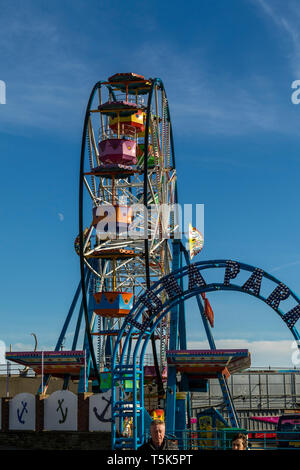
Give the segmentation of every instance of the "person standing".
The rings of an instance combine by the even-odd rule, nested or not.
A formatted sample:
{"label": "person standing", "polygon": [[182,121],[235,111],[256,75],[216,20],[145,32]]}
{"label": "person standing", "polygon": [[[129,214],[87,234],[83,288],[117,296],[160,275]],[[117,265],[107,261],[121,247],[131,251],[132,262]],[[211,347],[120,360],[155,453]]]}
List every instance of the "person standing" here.
{"label": "person standing", "polygon": [[232,440],[232,450],[246,450],[247,448],[247,438],[244,434],[240,433],[237,433]]}
{"label": "person standing", "polygon": [[151,451],[172,450],[178,450],[177,441],[170,440],[165,437],[165,425],[164,421],[158,420],[152,420],[150,427],[150,432],[151,436],[150,440],[142,445],[138,450],[141,451]]}

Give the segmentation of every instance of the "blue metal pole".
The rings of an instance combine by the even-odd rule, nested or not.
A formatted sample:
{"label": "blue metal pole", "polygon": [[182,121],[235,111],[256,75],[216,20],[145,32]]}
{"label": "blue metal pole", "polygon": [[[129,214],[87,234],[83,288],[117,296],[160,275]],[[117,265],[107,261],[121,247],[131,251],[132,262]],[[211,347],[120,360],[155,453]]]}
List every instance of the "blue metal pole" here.
{"label": "blue metal pole", "polygon": [[[83,302],[81,302],[75,331],[72,346],[72,350],[75,350],[77,346],[77,343],[79,335],[80,328],[83,316]],[[86,288],[87,290],[88,286],[90,280],[91,272],[89,271],[87,272],[86,281]]]}
{"label": "blue metal pole", "polygon": [[[78,393],[83,393],[87,391],[88,382],[90,371],[91,364],[92,360],[89,340],[87,332],[85,332],[84,342],[83,344],[83,348],[86,352],[86,362],[85,369],[81,368],[79,381],[78,386]],[[92,320],[93,314],[93,300],[90,295],[88,306],[88,320],[90,325]],[[95,322],[94,320],[92,327],[90,326],[90,329],[92,331],[94,330]],[[93,372],[97,375],[98,370]]]}
{"label": "blue metal pole", "polygon": [[[187,348],[186,324],[185,308],[185,304],[184,301],[181,301],[179,305],[179,337],[180,349],[182,350],[186,350]],[[182,276],[180,279],[180,286],[182,290],[182,292],[184,291],[183,278]],[[180,268],[182,269],[183,264],[182,261],[182,253],[180,253]]]}
{"label": "blue metal pole", "polygon": [[[81,281],[80,281],[77,288],[72,302],[68,313],[64,324],[57,342],[55,349],[55,351],[59,351],[63,342],[66,332],[70,322],[80,294],[81,290]],[[85,272],[85,276],[86,278],[86,274]]]}
{"label": "blue metal pole", "polygon": [[[166,403],[166,432],[174,434],[175,432],[176,420],[175,416],[176,406],[176,366],[168,366],[167,380]],[[170,327],[169,350],[178,350],[179,330],[179,314],[180,310],[178,304],[171,308],[170,321]],[[173,247],[173,263],[172,267],[174,271],[179,268],[181,264],[180,240],[173,240],[172,249]]]}

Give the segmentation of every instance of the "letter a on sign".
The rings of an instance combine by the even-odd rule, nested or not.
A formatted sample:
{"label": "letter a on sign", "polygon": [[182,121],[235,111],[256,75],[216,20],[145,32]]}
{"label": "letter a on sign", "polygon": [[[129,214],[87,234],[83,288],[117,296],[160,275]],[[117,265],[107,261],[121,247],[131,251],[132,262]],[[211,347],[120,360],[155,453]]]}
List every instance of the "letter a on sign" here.
{"label": "letter a on sign", "polygon": [[206,284],[200,272],[195,265],[191,264],[188,267],[188,286],[189,290],[190,290],[196,287],[204,287],[207,285]]}
{"label": "letter a on sign", "polygon": [[250,292],[253,291],[254,295],[259,296],[263,274],[263,270],[256,268],[253,272],[248,280],[246,281],[242,287],[245,290]]}
{"label": "letter a on sign", "polygon": [[151,314],[156,314],[160,312],[162,310],[163,306],[162,302],[152,291],[147,289],[144,294],[140,297],[140,301],[153,313]]}
{"label": "letter a on sign", "polygon": [[170,274],[167,278],[163,278],[162,280],[164,287],[167,292],[170,299],[171,299],[175,296],[180,295],[182,294],[182,290],[180,286],[177,282],[174,275],[172,274]]}

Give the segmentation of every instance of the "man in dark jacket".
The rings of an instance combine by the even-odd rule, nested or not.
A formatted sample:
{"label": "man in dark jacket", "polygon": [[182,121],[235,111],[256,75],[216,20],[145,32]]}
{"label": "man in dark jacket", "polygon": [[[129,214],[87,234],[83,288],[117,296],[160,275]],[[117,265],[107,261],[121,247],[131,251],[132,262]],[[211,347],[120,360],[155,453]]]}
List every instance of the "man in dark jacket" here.
{"label": "man in dark jacket", "polygon": [[152,420],[150,428],[151,438],[148,442],[143,444],[138,450],[141,451],[149,451],[174,450],[178,450],[177,442],[165,438],[165,423],[160,420]]}

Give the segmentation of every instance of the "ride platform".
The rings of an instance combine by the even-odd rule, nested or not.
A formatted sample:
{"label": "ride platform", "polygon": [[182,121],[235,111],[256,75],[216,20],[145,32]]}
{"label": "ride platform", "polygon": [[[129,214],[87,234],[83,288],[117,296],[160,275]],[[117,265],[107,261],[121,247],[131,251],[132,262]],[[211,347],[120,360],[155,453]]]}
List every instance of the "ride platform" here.
{"label": "ride platform", "polygon": [[99,142],[99,160],[104,164],[119,165],[134,165],[137,163],[136,152],[136,142],[130,139],[107,139]]}
{"label": "ride platform", "polygon": [[117,292],[97,292],[93,294],[94,302],[93,309],[96,314],[103,317],[116,318],[127,316],[133,306],[134,297],[133,292]]}
{"label": "ride platform", "polygon": [[145,94],[149,93],[152,84],[150,80],[146,80],[144,76],[132,73],[118,73],[108,78],[108,83],[114,88],[130,94]]}
{"label": "ride platform", "polygon": [[92,175],[95,176],[104,177],[110,179],[122,179],[131,176],[135,174],[142,174],[144,170],[140,169],[135,169],[131,166],[126,165],[122,164],[115,164],[113,165],[109,164],[103,165],[94,168],[89,172],[84,172],[84,176]]}
{"label": "ride platform", "polygon": [[39,375],[42,373],[42,368],[44,374],[50,374],[55,377],[62,377],[68,373],[71,377],[79,377],[81,368],[85,366],[85,351],[81,350],[65,351],[41,351],[9,352],[6,353],[6,359],[31,368]]}
{"label": "ride platform", "polygon": [[[123,100],[117,101],[106,102],[98,106],[98,111],[103,114],[112,117],[112,118],[124,116],[128,116],[139,111],[143,111],[145,107],[133,102],[130,102]],[[93,111],[97,112],[97,110],[90,110]]]}
{"label": "ride platform", "polygon": [[224,349],[220,350],[175,350],[167,351],[167,365],[176,367],[176,372],[180,372],[192,377],[200,379],[216,378],[221,374],[227,378],[233,373],[239,372],[250,367],[251,363],[251,359],[250,352],[245,349]]}
{"label": "ride platform", "polygon": [[136,257],[141,256],[140,253],[136,253],[132,250],[120,249],[105,249],[99,250],[95,249],[84,256],[87,258],[92,258],[119,259],[124,259]]}

